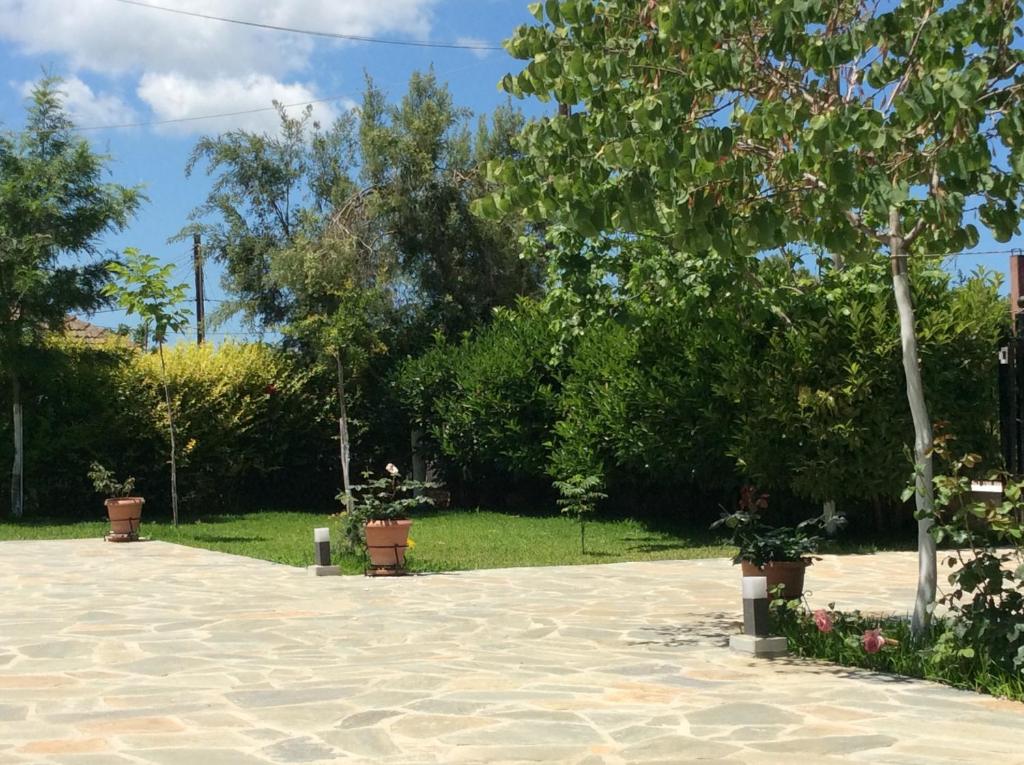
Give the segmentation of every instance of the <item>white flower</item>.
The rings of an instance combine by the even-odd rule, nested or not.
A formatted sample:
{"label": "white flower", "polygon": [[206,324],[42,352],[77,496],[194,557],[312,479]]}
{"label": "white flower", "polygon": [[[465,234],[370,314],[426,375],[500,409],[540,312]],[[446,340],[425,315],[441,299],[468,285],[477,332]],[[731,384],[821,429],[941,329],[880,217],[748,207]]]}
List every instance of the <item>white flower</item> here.
{"label": "white flower", "polygon": [[393,463],[388,463],[385,468],[385,470],[390,476],[395,477],[400,473],[398,469]]}

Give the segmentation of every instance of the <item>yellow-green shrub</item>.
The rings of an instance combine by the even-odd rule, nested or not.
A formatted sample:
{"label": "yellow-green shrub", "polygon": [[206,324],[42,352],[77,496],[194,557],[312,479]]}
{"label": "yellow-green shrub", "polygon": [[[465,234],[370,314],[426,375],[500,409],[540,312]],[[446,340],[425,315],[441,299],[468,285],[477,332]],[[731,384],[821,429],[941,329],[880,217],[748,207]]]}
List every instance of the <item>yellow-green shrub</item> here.
{"label": "yellow-green shrub", "polygon": [[[331,495],[332,471],[336,472],[336,462],[332,462],[331,422],[313,373],[297,358],[266,345],[228,342],[216,347],[181,344],[165,350],[164,359],[175,414],[180,486],[185,513],[208,512],[263,499],[305,504]],[[119,397],[142,446],[147,448],[146,467],[167,464],[170,446],[160,358],[157,353],[137,354],[119,383]],[[124,468],[144,472],[147,486],[158,478],[154,471],[129,465]],[[160,496],[166,493],[167,470],[163,470],[161,483],[149,489]]]}

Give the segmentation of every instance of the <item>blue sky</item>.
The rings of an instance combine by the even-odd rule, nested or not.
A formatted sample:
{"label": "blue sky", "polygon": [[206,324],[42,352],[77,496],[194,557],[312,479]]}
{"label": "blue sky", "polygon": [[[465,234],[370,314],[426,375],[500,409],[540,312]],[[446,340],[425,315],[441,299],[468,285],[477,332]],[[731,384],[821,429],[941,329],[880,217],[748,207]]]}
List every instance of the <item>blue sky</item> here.
{"label": "blue sky", "polygon": [[[503,52],[434,49],[345,42],[238,26],[136,7],[113,0],[0,0],[0,123],[11,129],[22,125],[24,92],[45,71],[64,77],[68,107],[76,123],[82,127],[179,119],[267,107],[274,98],[286,104],[335,98],[314,108],[322,121],[355,103],[362,91],[364,69],[395,99],[403,93],[410,74],[433,65],[440,78],[448,82],[458,104],[484,114],[506,99],[496,86],[503,74],[519,65]],[[517,25],[531,21],[523,0],[143,0],[180,9],[283,26],[394,39],[496,44],[508,37]],[[112,155],[112,178],[120,183],[144,185],[149,201],[126,232],[106,242],[113,250],[132,245],[179,265],[178,279],[192,283],[190,246],[166,241],[187,222],[188,212],[205,198],[209,181],[201,174],[185,179],[185,161],[198,136],[239,128],[274,129],[276,117],[268,112],[167,125],[84,132],[99,150]],[[952,266],[967,271],[979,264],[1005,272],[1007,257],[963,255]],[[207,295],[215,300],[222,297],[215,267],[207,268]],[[95,316],[95,323],[114,327],[121,318],[117,312]],[[1006,250],[983,233],[978,250]],[[538,114],[552,107],[522,102],[527,114]],[[238,332],[238,323],[230,323],[221,332]]]}
{"label": "blue sky", "polygon": [[[519,67],[506,53],[402,47],[338,41],[243,27],[130,6],[111,0],[0,0],[0,124],[15,129],[23,123],[24,93],[44,70],[63,77],[68,107],[76,124],[83,127],[168,120],[267,107],[274,98],[286,104],[339,97],[314,108],[319,119],[328,119],[361,98],[364,69],[395,99],[402,95],[411,72],[433,66],[438,76],[449,84],[458,103],[478,113],[488,112],[507,98],[496,87],[503,74]],[[518,24],[530,21],[526,0],[286,0],[253,3],[249,0],[153,0],[154,4],[284,26],[395,39],[500,44]],[[239,128],[273,129],[277,119],[271,111],[263,113],[169,125],[83,132],[97,149],[112,156],[112,180],[144,186],[149,200],[126,232],[107,241],[113,250],[133,245],[178,265],[178,281],[192,282],[190,244],[166,241],[186,223],[189,211],[205,198],[209,181],[200,173],[185,179],[185,161],[198,136]],[[207,295],[214,299],[222,297],[216,267],[207,267]],[[118,312],[96,315],[96,324],[115,326],[122,317]],[[523,103],[525,111],[534,115],[550,107]],[[239,331],[236,322],[221,331]]]}

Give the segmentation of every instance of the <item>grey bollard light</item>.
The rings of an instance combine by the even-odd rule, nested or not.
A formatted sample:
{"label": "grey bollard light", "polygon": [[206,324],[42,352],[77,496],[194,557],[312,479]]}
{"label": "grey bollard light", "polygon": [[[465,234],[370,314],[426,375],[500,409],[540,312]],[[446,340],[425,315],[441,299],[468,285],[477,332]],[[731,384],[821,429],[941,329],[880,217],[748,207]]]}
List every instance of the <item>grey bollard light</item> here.
{"label": "grey bollard light", "polygon": [[787,638],[770,636],[769,602],[766,577],[743,577],[742,582],[743,612],[743,634],[733,635],[730,639],[730,648],[735,651],[763,658],[773,658],[788,655]]}
{"label": "grey bollard light", "polygon": [[328,528],[316,528],[314,532],[315,556],[315,564],[318,566],[328,566],[331,564],[330,541],[330,532]]}
{"label": "grey bollard light", "polygon": [[769,635],[769,603],[766,577],[743,577],[742,583],[744,634],[754,636],[763,637]]}

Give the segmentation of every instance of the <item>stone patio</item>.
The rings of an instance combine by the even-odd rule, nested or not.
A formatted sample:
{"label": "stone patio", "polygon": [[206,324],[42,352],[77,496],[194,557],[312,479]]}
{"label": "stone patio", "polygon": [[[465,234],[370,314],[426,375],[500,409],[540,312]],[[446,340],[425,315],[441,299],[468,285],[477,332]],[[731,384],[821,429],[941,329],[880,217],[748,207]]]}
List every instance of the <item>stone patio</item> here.
{"label": "stone patio", "polygon": [[[117,545],[92,541],[0,542],[0,763],[210,765],[367,762],[410,763],[536,762],[597,763],[675,763],[706,759],[737,763],[849,762],[900,763],[980,762],[1024,764],[1024,706],[934,685],[793,660],[755,661],[723,648],[739,617],[738,572],[723,560],[484,571],[397,579],[315,578],[291,567],[157,542]],[[913,554],[888,553],[825,559],[808,573],[813,603],[902,612],[911,601],[916,568]]]}

